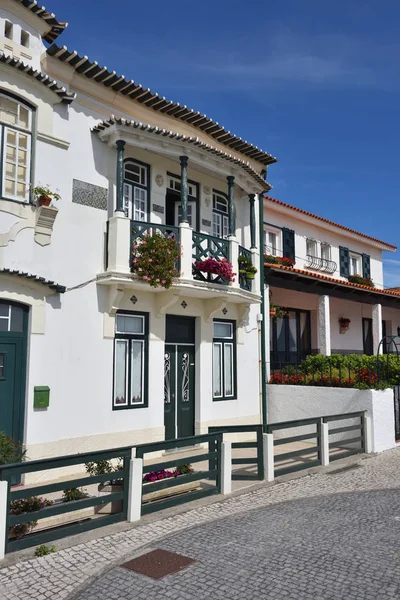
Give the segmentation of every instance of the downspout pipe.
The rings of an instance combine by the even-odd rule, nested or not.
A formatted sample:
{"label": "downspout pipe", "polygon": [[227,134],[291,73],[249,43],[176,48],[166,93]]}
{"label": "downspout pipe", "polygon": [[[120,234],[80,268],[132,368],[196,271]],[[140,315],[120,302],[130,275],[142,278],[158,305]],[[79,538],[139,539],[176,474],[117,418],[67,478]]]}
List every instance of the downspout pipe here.
{"label": "downspout pipe", "polygon": [[[262,388],[261,392],[262,410],[262,418],[263,432],[267,434],[267,397],[266,378],[267,380],[266,363],[265,336],[265,292],[264,269],[264,249],[263,244],[264,230],[263,226],[264,220],[263,199],[264,197],[262,192],[258,195],[259,201],[259,249],[260,263],[259,267],[260,271],[261,311],[261,382]],[[266,169],[262,173],[266,180],[267,173]]]}

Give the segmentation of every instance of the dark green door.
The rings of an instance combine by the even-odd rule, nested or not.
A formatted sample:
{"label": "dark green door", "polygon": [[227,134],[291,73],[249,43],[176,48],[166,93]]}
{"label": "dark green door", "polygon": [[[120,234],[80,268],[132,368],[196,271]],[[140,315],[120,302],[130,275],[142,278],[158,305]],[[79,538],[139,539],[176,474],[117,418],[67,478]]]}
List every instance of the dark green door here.
{"label": "dark green door", "polygon": [[195,404],[194,400],[195,384],[195,363],[194,346],[190,345],[170,344],[166,344],[165,348],[164,391],[164,405],[165,439],[175,439],[194,435],[194,408]]}
{"label": "dark green door", "polygon": [[23,442],[25,402],[26,356],[27,322],[28,312],[25,307],[0,300],[0,430],[18,441]]}

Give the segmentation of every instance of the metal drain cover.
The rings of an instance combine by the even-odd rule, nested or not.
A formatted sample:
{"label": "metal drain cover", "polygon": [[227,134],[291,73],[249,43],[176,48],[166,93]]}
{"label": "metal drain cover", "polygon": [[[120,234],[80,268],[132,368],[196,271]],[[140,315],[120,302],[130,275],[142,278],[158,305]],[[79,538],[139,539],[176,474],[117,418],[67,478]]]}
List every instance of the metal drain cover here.
{"label": "metal drain cover", "polygon": [[128,569],[155,579],[160,579],[170,574],[176,573],[195,562],[195,560],[175,553],[160,549],[158,549],[140,556],[121,565],[121,567]]}

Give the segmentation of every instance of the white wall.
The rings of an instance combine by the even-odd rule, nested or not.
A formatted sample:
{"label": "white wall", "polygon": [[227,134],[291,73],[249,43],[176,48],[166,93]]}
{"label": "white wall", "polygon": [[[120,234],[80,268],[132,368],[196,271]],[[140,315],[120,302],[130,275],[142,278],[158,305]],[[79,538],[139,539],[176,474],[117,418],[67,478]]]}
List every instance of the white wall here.
{"label": "white wall", "polygon": [[[357,412],[366,411],[372,420],[372,452],[379,452],[396,447],[394,421],[394,408],[393,389],[388,389],[383,391],[304,386],[267,385],[267,407],[268,423],[274,423]],[[294,430],[286,430],[287,435],[295,435]]]}

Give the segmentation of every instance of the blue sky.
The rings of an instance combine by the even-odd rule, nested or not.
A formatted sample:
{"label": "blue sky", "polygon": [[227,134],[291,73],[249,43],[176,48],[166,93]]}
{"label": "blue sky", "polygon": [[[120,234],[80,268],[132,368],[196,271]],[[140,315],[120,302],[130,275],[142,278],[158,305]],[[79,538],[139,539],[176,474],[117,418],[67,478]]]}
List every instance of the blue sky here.
{"label": "blue sky", "polygon": [[[167,97],[205,113],[234,133],[276,156],[280,163],[269,168],[269,181],[274,187],[271,193],[274,197],[396,245],[400,243],[399,195],[400,135],[400,4],[394,0],[338,0],[334,3],[317,0],[262,2],[258,0],[204,0],[200,3],[159,1],[143,2],[92,0],[69,2],[62,0],[46,0],[46,7],[61,20],[69,21],[69,27],[57,41]],[[400,254],[385,253],[386,286],[400,285]]]}

